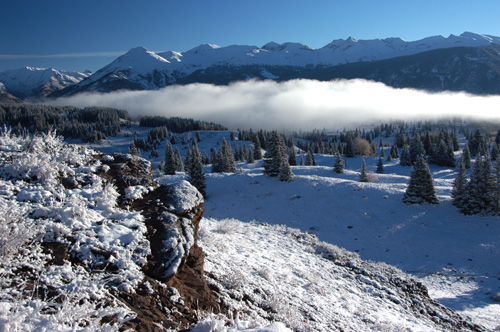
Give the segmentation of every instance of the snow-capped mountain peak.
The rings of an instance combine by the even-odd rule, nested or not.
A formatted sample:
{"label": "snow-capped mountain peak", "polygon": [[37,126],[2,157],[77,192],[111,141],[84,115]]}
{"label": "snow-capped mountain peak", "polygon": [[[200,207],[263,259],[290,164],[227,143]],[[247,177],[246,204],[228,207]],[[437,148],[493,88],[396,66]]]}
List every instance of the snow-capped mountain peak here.
{"label": "snow-capped mountain peak", "polygon": [[[459,47],[482,47],[500,43],[500,38],[466,32],[459,36],[452,35],[448,37],[434,36],[415,41],[408,42],[396,37],[382,39],[360,40],[351,37],[335,40],[323,47],[314,49],[302,43],[290,42],[283,43],[269,42],[261,47],[245,45],[232,45],[223,47],[213,44],[202,44],[185,52],[169,51],[158,53],[150,51],[143,47],[134,48],[97,72],[90,78],[59,95],[72,94],[87,90],[110,91],[121,89],[157,89],[172,84],[185,84],[197,82],[224,84],[239,80],[244,80],[256,77],[266,79],[301,78],[299,71],[303,68],[330,67],[346,64],[384,60],[440,49]],[[317,72],[306,76],[314,79]],[[293,74],[289,72],[290,68],[297,68]]]}
{"label": "snow-capped mountain peak", "polygon": [[262,49],[270,51],[273,51],[280,47],[281,46],[277,43],[272,41],[262,46],[261,50]]}
{"label": "snow-capped mountain peak", "polygon": [[203,44],[201,45],[200,45],[187,51],[186,54],[193,53],[201,53],[218,49],[222,48],[221,47],[217,45],[213,44]]}
{"label": "snow-capped mountain peak", "polygon": [[29,66],[12,70],[8,70],[0,73],[0,81],[4,86],[4,90],[20,98],[24,98],[36,95],[37,96],[44,96],[67,87],[78,83],[82,80],[90,76],[90,72],[80,73],[82,72],[59,71],[52,68],[42,68],[28,67]]}
{"label": "snow-capped mountain peak", "polygon": [[137,47],[130,50],[126,53],[115,60],[110,66],[122,69],[129,68],[133,68],[137,70],[147,70],[169,63],[169,61],[154,52],[147,49],[143,47]]}

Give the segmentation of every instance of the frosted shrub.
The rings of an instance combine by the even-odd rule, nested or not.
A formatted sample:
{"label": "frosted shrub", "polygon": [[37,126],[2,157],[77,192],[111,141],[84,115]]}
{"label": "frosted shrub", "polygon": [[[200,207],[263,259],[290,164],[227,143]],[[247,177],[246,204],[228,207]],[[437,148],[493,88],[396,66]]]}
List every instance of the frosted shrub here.
{"label": "frosted shrub", "polygon": [[63,176],[71,175],[75,172],[68,166],[77,166],[89,161],[91,157],[90,153],[82,153],[82,149],[64,144],[61,137],[56,136],[55,132],[27,137],[19,137],[11,135],[11,131],[3,131],[0,135],[0,142],[1,150],[10,152],[9,157],[5,160],[4,156],[0,154],[0,160],[1,172],[5,177],[39,182],[44,184],[45,187],[56,191],[54,188],[59,184],[59,178]]}
{"label": "frosted shrub", "polygon": [[96,201],[96,207],[103,210],[108,212],[112,212],[117,205],[117,201],[119,194],[117,190],[115,185],[111,183],[105,183],[101,191],[96,194],[95,203]]}
{"label": "frosted shrub", "polygon": [[10,262],[15,254],[18,253],[20,248],[32,241],[38,235],[41,230],[37,228],[32,220],[23,218],[20,214],[18,208],[14,202],[6,202],[0,199],[0,262],[2,266]]}
{"label": "frosted shrub", "polygon": [[223,234],[233,234],[239,230],[240,225],[238,221],[234,219],[225,219],[223,220],[222,220],[218,228],[217,227],[217,232]]}
{"label": "frosted shrub", "polygon": [[375,182],[379,180],[378,176],[372,171],[370,171],[369,173],[368,171],[367,178],[369,183],[371,183]]}
{"label": "frosted shrub", "polygon": [[359,260],[359,256],[357,253],[351,252],[337,246],[324,242],[319,242],[316,246],[316,253],[321,255],[326,258],[333,261],[337,261],[345,263],[355,260]]}

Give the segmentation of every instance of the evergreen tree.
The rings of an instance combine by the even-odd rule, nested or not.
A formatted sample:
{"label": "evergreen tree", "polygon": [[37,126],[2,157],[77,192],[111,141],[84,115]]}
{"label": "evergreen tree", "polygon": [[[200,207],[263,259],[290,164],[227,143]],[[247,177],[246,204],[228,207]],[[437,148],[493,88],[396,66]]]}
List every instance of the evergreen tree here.
{"label": "evergreen tree", "polygon": [[461,207],[461,212],[467,215],[471,215],[480,213],[484,210],[485,204],[483,194],[486,187],[484,180],[484,168],[483,161],[479,153],[478,154],[471,172],[470,179],[467,183],[464,193],[463,200]]}
{"label": "evergreen tree", "polygon": [[496,171],[493,166],[490,155],[486,153],[484,158],[483,169],[483,174],[485,181],[485,189],[483,193],[484,195],[485,206],[484,213],[489,215],[493,215],[499,213],[499,196],[498,179],[496,173]]}
{"label": "evergreen tree", "polygon": [[293,174],[287,158],[286,159],[286,154],[283,154],[280,159],[280,167],[278,177],[280,181],[289,182],[293,181],[294,177],[294,174]]}
{"label": "evergreen tree", "polygon": [[498,159],[499,153],[499,148],[497,143],[495,142],[493,142],[492,147],[490,153],[491,159],[492,161],[496,161]]}
{"label": "evergreen tree", "polygon": [[177,167],[176,166],[176,161],[172,146],[170,142],[167,142],[165,153],[165,157],[164,172],[167,175],[175,175]]}
{"label": "evergreen tree", "polygon": [[184,161],[185,170],[189,173],[189,171],[192,165],[192,151],[190,146],[188,144],[186,155]]}
{"label": "evergreen tree", "polygon": [[468,169],[472,168],[471,167],[471,156],[470,151],[468,145],[469,144],[465,144],[465,147],[462,154],[462,158],[464,159],[465,168]]}
{"label": "evergreen tree", "polygon": [[354,144],[351,132],[350,131],[347,135],[346,144],[344,149],[344,153],[346,157],[351,158],[355,156],[355,153]]}
{"label": "evergreen tree", "polygon": [[206,165],[210,164],[210,159],[208,155],[204,150],[202,153],[202,164],[205,165]]}
{"label": "evergreen tree", "polygon": [[309,150],[306,156],[306,160],[305,165],[308,166],[314,166],[316,165],[315,161],[314,156],[311,150]]}
{"label": "evergreen tree", "polygon": [[192,148],[191,150],[190,165],[188,173],[189,175],[188,180],[193,186],[197,188],[200,193],[206,198],[206,181],[205,176],[203,172],[201,157],[198,147],[195,140],[193,140]]}
{"label": "evergreen tree", "polygon": [[254,158],[255,160],[259,160],[263,159],[262,150],[259,138],[258,136],[255,136],[254,143]]}
{"label": "evergreen tree", "polygon": [[465,190],[466,190],[467,182],[465,162],[463,155],[460,160],[458,172],[456,177],[453,183],[453,187],[451,192],[451,196],[453,200],[453,205],[459,208],[462,208],[464,200]]}
{"label": "evergreen tree", "polygon": [[254,163],[255,161],[254,156],[254,152],[251,148],[250,150],[247,157],[247,163]]}
{"label": "evergreen tree", "polygon": [[401,153],[400,160],[400,165],[405,166],[411,166],[412,164],[410,157],[410,155],[408,145],[404,145]]}
{"label": "evergreen tree", "polygon": [[293,174],[291,170],[290,166],[288,162],[288,156],[286,152],[286,148],[285,143],[281,135],[277,131],[273,131],[271,135],[270,142],[268,142],[269,147],[266,153],[264,164],[264,174],[265,174],[271,177],[278,177],[282,181],[293,181]]}
{"label": "evergreen tree", "polygon": [[429,131],[427,131],[425,135],[425,137],[423,143],[424,149],[426,154],[430,154],[431,150],[432,143]]}
{"label": "evergreen tree", "polygon": [[225,138],[223,138],[221,146],[219,153],[219,160],[221,164],[222,173],[223,172],[232,173],[236,171],[236,166],[234,156],[230,145],[226,142]]}
{"label": "evergreen tree", "polygon": [[439,203],[435,190],[431,172],[423,156],[421,156],[412,168],[409,183],[407,189],[403,197],[403,201],[407,204],[420,204],[424,203],[437,204]]}
{"label": "evergreen tree", "polygon": [[478,128],[470,138],[468,143],[471,155],[478,155],[476,154],[484,155],[487,150],[487,141],[485,135],[484,136]]}
{"label": "evergreen tree", "polygon": [[337,154],[335,161],[333,166],[335,173],[344,173],[344,163],[340,154]]}
{"label": "evergreen tree", "polygon": [[385,173],[384,172],[384,167],[382,157],[381,155],[378,160],[377,166],[376,173],[381,174]]}
{"label": "evergreen tree", "polygon": [[212,147],[211,149],[211,153],[210,162],[212,165],[212,167],[211,172],[216,173],[222,172],[221,171],[220,169],[219,156],[218,152],[215,147]]}
{"label": "evergreen tree", "polygon": [[181,157],[179,149],[176,146],[174,154],[175,159],[176,171],[180,172],[184,172],[184,166],[182,161],[182,157]]}
{"label": "evergreen tree", "polygon": [[425,155],[425,151],[423,143],[422,143],[419,134],[414,134],[410,142],[409,152],[409,156],[412,165],[415,164],[418,159],[420,159],[420,156]]}
{"label": "evergreen tree", "polygon": [[395,144],[394,143],[391,147],[390,153],[391,157],[391,159],[395,159],[400,157],[398,149],[398,146]]}
{"label": "evergreen tree", "polygon": [[293,148],[292,146],[290,149],[288,161],[290,166],[296,166],[297,164],[297,159],[294,146]]}
{"label": "evergreen tree", "polygon": [[360,179],[360,182],[369,182],[368,176],[367,172],[365,159],[363,159],[362,164],[362,166],[361,171],[359,175]]}

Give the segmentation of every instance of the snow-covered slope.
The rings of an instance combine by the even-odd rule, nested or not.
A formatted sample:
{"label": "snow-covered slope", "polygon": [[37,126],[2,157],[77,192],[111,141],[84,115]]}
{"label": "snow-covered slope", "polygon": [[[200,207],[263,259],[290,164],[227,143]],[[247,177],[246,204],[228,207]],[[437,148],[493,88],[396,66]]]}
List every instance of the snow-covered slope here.
{"label": "snow-covered slope", "polygon": [[[447,39],[441,36],[430,37],[417,41],[407,42],[399,38],[392,38],[369,40],[357,40],[350,37],[345,40],[335,40],[321,48],[315,49],[300,43],[287,43],[279,44],[271,42],[261,47],[240,45],[221,47],[211,44],[201,45],[185,52],[169,51],[157,54],[142,47],[134,48],[94,74],[88,79],[53,96],[68,95],[86,91],[112,91],[120,89],[157,89],[173,83],[182,84],[200,82],[219,83],[220,79],[210,77],[222,68],[232,72],[222,74],[230,78],[222,81],[224,85],[235,76],[234,80],[253,78],[287,79],[292,68],[308,68],[314,66],[330,67],[344,64],[376,61],[417,54],[428,51],[457,47],[481,47],[500,44],[500,38],[466,32],[459,36],[450,35]],[[271,75],[266,72],[270,68],[282,68]],[[308,73],[297,74],[306,76]]]}
{"label": "snow-covered slope", "polygon": [[428,297],[426,288],[421,282],[395,268],[383,263],[368,263],[359,259],[357,255],[327,243],[321,242],[313,235],[285,227],[254,223],[244,223],[234,219],[204,219],[200,233],[201,244],[206,252],[206,270],[209,282],[219,295],[222,303],[243,320],[254,320],[263,324],[267,320],[283,322],[294,331],[460,331],[482,331],[480,327],[475,326],[447,308]]}
{"label": "snow-covered slope", "polygon": [[61,71],[51,68],[41,68],[26,67],[18,69],[0,72],[0,81],[5,87],[6,91],[15,96],[23,99],[29,97],[44,97],[54,92],[75,84],[88,77],[92,73],[88,72],[73,72]]}

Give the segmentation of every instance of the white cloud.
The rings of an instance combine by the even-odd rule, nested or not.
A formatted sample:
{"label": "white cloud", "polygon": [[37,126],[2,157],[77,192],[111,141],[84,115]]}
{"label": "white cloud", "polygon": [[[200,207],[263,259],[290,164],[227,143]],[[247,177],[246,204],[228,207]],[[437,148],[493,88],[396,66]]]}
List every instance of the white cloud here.
{"label": "white cloud", "polygon": [[90,52],[72,53],[50,54],[0,54],[0,60],[28,59],[51,58],[64,58],[87,57],[102,57],[115,56],[119,56],[125,53],[125,51],[113,51],[111,52]]}
{"label": "white cloud", "polygon": [[343,80],[327,82],[308,80],[294,80],[281,83],[270,81],[251,81],[235,83],[228,86],[217,86],[206,84],[194,84],[183,86],[172,86],[154,91],[126,91],[103,94],[99,93],[83,94],[56,100],[52,104],[60,105],[89,106],[98,105],[128,110],[133,115],[155,115],[187,117],[219,123],[234,128],[302,130],[319,129],[333,129],[355,125],[368,124],[374,121],[405,120],[451,116],[471,116],[485,118],[500,119],[500,96],[474,96],[464,93],[430,93],[409,89],[396,89],[383,84],[364,80]]}

